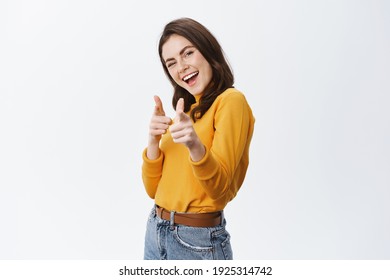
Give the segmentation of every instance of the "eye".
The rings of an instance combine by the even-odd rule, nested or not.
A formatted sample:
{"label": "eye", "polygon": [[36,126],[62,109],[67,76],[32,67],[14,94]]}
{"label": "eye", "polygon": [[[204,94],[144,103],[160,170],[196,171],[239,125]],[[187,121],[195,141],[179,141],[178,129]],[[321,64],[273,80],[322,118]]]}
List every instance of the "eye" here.
{"label": "eye", "polygon": [[176,62],[172,62],[170,63],[169,63],[165,66],[168,68],[170,68],[176,64]]}
{"label": "eye", "polygon": [[189,50],[189,51],[185,53],[185,57],[187,57],[193,54],[195,52],[193,50]]}

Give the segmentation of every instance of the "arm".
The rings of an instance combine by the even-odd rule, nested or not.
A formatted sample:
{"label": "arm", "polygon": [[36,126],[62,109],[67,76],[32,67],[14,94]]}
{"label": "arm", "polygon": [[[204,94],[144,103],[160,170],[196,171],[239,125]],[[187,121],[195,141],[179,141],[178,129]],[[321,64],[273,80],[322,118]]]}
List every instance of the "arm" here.
{"label": "arm", "polygon": [[153,160],[149,159],[147,156],[147,147],[143,152],[142,156],[143,160],[142,169],[142,179],[148,196],[154,199],[157,190],[158,184],[161,178],[162,172],[162,168],[164,156],[160,151],[160,153],[159,157]]}
{"label": "arm", "polygon": [[160,150],[159,145],[161,138],[162,134],[164,134],[168,128],[171,121],[170,117],[166,117],[163,108],[161,100],[158,96],[154,96],[155,106],[153,114],[150,122],[149,129],[149,139],[147,148],[146,148],[143,153],[142,178],[145,186],[146,191],[151,198],[154,198],[157,188],[159,182],[162,174],[163,155]]}
{"label": "arm", "polygon": [[210,149],[206,149],[204,157],[198,162],[192,162],[193,172],[200,182],[206,192],[211,198],[216,199],[226,195],[231,198],[233,198],[244,180],[248,164],[248,158],[249,146],[253,132],[254,120],[251,110],[246,101],[245,97],[240,93],[235,93],[227,96],[219,102],[214,118],[215,133],[212,145]]}

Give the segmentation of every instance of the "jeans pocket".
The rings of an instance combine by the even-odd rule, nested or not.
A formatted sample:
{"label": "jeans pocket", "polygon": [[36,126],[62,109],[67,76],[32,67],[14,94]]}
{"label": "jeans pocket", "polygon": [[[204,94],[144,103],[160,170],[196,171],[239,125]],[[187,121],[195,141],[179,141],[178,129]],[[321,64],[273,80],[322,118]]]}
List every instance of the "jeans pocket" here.
{"label": "jeans pocket", "polygon": [[176,226],[173,232],[173,236],[177,243],[181,246],[189,250],[197,252],[201,252],[212,251],[213,247],[211,240],[211,233],[209,228],[202,228],[182,226]]}
{"label": "jeans pocket", "polygon": [[215,259],[219,259],[230,260],[233,258],[233,254],[230,242],[230,235],[226,230],[224,227],[217,230],[212,233],[212,240],[215,252]]}
{"label": "jeans pocket", "polygon": [[153,220],[156,216],[156,211],[155,207],[153,207],[150,212],[148,216],[148,221],[149,221]]}

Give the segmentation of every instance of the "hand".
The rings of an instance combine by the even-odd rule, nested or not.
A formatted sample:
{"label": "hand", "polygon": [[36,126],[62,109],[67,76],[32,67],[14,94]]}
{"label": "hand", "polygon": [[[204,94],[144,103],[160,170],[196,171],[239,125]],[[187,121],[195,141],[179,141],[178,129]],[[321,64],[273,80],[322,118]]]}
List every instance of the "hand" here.
{"label": "hand", "polygon": [[174,123],[171,125],[170,130],[172,138],[175,143],[181,143],[185,145],[190,151],[190,155],[193,161],[198,161],[203,158],[205,153],[205,149],[194,129],[191,119],[188,115],[184,113],[184,101],[181,97],[177,102],[176,109],[176,115],[174,119]]}
{"label": "hand", "polygon": [[165,116],[165,112],[160,98],[158,96],[154,96],[155,106],[149,127],[149,136],[150,141],[154,144],[158,143],[161,138],[162,134],[165,134],[169,126],[172,121],[169,117]]}

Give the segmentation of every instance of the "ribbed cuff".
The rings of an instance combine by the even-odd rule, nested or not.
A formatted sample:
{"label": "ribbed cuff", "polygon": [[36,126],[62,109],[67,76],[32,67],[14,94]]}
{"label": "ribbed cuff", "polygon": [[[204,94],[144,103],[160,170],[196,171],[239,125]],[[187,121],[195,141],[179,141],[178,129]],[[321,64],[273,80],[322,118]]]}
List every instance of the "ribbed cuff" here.
{"label": "ribbed cuff", "polygon": [[205,180],[209,179],[215,175],[215,174],[218,170],[218,164],[216,160],[213,157],[209,149],[206,148],[206,152],[203,158],[199,161],[195,162],[190,159],[195,176],[199,178],[201,180]]}
{"label": "ribbed cuff", "polygon": [[161,150],[159,157],[156,159],[152,160],[148,158],[147,157],[147,148],[145,148],[142,154],[143,162],[143,171],[148,174],[156,174],[161,173],[162,168],[162,164],[164,156],[163,152]]}

